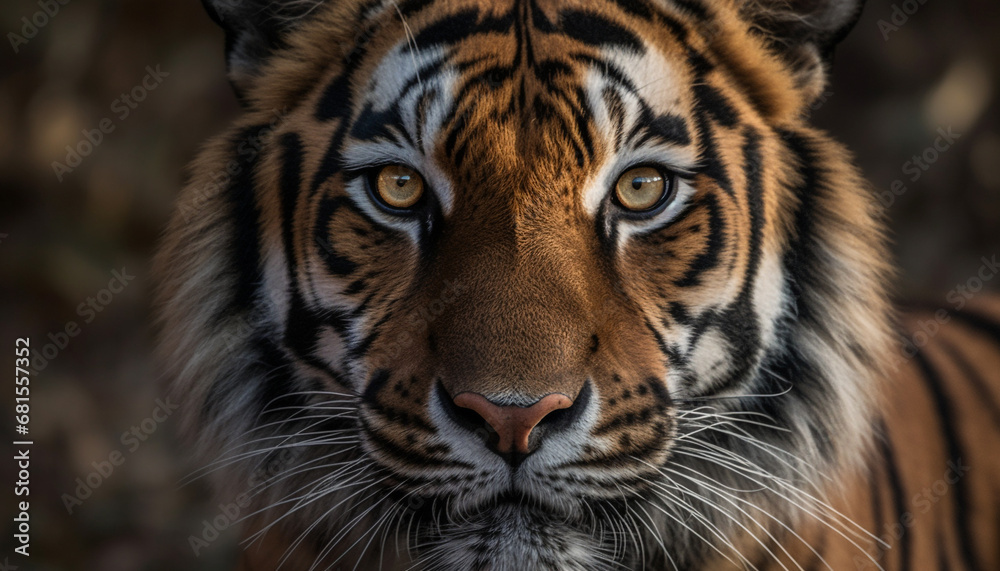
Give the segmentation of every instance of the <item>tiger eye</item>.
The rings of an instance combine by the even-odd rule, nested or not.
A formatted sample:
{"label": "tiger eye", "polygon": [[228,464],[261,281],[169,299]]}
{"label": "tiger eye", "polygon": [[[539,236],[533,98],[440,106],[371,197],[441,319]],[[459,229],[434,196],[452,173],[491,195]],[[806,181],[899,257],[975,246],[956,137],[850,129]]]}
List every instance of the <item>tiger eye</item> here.
{"label": "tiger eye", "polygon": [[658,204],[667,191],[667,181],[663,174],[654,167],[636,167],[625,172],[618,180],[616,187],[616,195],[620,204],[630,210],[639,212],[649,210]]}
{"label": "tiger eye", "polygon": [[379,171],[376,178],[376,190],[379,198],[389,207],[400,209],[410,208],[417,204],[424,193],[424,181],[421,175],[413,169],[400,165],[388,165]]}

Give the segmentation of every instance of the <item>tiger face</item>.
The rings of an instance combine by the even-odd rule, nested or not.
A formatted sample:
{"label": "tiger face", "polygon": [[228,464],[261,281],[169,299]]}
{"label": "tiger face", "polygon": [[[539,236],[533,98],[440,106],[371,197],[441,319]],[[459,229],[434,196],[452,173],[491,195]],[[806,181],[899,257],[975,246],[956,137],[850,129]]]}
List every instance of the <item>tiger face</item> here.
{"label": "tiger face", "polygon": [[[864,187],[840,148],[805,123],[804,112],[822,88],[827,50],[858,14],[854,3],[689,2],[497,0],[212,4],[213,15],[227,27],[231,75],[246,104],[246,118],[202,155],[161,254],[164,343],[178,389],[193,406],[186,425],[212,458],[222,455],[261,500],[262,527],[277,521],[326,563],[376,555],[392,560],[386,541],[410,547],[397,559],[448,569],[590,569],[694,567],[735,547],[746,521],[792,517],[822,477],[848,466],[861,452],[886,314],[882,238]],[[275,470],[258,475],[279,450],[292,451]]]}

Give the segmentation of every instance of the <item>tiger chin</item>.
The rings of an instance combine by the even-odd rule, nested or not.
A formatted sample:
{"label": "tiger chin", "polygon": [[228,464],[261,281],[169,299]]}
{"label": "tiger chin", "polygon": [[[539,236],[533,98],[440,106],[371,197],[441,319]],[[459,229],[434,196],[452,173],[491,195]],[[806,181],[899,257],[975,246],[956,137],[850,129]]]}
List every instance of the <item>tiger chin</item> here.
{"label": "tiger chin", "polygon": [[849,0],[399,0],[205,0],[210,14],[225,30],[229,77],[243,105],[243,115],[197,157],[157,258],[162,356],[200,467],[221,498],[241,498],[242,569],[612,570],[617,569],[994,569],[1000,564],[996,539],[1000,310],[984,296],[958,309],[895,308],[882,212],[845,149],[808,123],[808,111],[827,85],[833,48],[859,17],[862,3]]}

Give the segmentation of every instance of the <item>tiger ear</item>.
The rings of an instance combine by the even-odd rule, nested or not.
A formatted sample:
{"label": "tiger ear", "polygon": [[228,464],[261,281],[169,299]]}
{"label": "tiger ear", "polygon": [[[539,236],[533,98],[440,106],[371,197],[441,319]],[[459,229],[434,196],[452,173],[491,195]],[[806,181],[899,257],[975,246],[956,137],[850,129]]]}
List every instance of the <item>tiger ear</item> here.
{"label": "tiger ear", "polygon": [[287,33],[298,25],[311,13],[318,9],[327,0],[201,0],[209,15],[226,32],[226,55],[228,75],[238,95],[242,95],[269,56],[281,47]]}
{"label": "tiger ear", "polygon": [[754,28],[764,36],[772,48],[784,58],[810,103],[822,95],[827,82],[828,68],[835,47],[852,29],[860,17],[864,6],[864,0],[745,0],[744,11]]}

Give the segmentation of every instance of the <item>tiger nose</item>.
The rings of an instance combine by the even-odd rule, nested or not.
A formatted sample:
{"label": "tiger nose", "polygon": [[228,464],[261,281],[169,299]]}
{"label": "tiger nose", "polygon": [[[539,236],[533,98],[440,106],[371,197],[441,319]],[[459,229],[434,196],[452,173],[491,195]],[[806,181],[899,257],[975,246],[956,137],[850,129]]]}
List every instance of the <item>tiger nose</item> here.
{"label": "tiger nose", "polygon": [[498,452],[505,455],[514,452],[522,454],[529,454],[529,437],[533,429],[547,416],[554,411],[570,408],[574,402],[564,394],[556,393],[549,394],[530,406],[525,407],[496,405],[479,393],[465,392],[456,396],[453,401],[456,406],[473,411],[487,423],[497,434],[498,440],[495,446]]}

